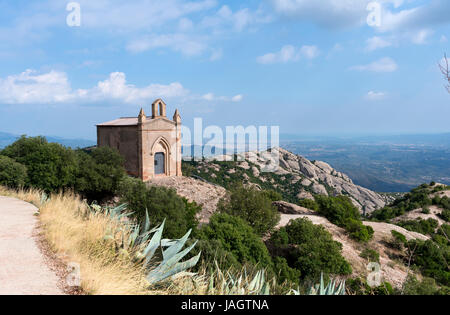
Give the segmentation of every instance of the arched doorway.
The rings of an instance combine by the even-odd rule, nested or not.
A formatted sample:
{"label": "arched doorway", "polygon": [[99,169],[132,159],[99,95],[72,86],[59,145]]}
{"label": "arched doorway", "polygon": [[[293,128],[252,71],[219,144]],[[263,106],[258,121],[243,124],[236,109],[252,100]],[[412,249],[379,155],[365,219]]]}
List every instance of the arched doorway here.
{"label": "arched doorway", "polygon": [[165,174],[165,153],[161,152],[159,152],[155,154],[154,163],[155,175],[158,175]]}

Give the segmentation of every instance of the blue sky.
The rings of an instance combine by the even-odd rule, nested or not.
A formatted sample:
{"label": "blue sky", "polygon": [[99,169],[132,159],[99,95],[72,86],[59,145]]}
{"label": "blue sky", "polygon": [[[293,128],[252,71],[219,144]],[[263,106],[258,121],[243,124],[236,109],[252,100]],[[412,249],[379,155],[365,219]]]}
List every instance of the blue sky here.
{"label": "blue sky", "polygon": [[141,0],[129,1],[107,0],[78,0],[81,10],[81,26],[68,27],[66,6],[70,1],[58,0],[36,1],[0,1],[0,131],[34,135],[40,134],[74,138],[95,139],[95,124],[124,116],[136,116],[142,106],[149,115],[151,102],[160,96],[167,102],[170,116],[178,108],[186,125],[191,125],[194,117],[202,117],[205,125],[280,125],[280,133],[299,134],[381,134],[450,132],[450,96],[447,92],[438,65],[446,52],[450,55],[450,0],[379,0],[380,24],[369,26],[367,22],[369,0],[263,0],[259,1],[177,0]]}

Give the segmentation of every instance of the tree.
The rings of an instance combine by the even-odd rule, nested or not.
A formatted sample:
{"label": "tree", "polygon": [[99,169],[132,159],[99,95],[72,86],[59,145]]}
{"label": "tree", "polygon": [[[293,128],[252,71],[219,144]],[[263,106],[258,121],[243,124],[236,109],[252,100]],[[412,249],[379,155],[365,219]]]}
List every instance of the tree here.
{"label": "tree", "polygon": [[75,155],[73,151],[57,143],[48,143],[44,137],[28,137],[23,136],[15,142],[4,149],[1,154],[13,159],[17,162],[27,167],[28,175],[25,185],[29,187],[33,187],[41,189],[47,192],[56,192],[62,189],[73,187],[75,180],[75,173],[77,166]]}
{"label": "tree", "polygon": [[107,147],[93,149],[90,153],[80,150],[76,152],[78,168],[76,172],[77,174],[75,182],[75,190],[91,200],[102,200],[103,198],[113,196],[118,188],[119,184],[125,175],[124,164],[124,160],[117,150]]}
{"label": "tree", "polygon": [[121,202],[128,204],[128,208],[133,212],[133,216],[140,222],[144,222],[147,210],[152,225],[161,224],[165,219],[165,237],[172,239],[181,238],[189,229],[196,228],[197,222],[195,215],[202,209],[194,203],[189,203],[183,198],[177,195],[176,191],[165,187],[153,186],[147,187],[147,185],[138,179],[127,178],[120,184],[119,193],[121,197]]}
{"label": "tree", "polygon": [[202,227],[198,232],[198,238],[201,240],[216,240],[220,242],[222,251],[222,249],[233,254],[234,257],[242,264],[249,263],[255,265],[257,264],[261,267],[271,267],[272,263],[271,258],[267,249],[263,242],[255,232],[243,219],[223,213],[219,213],[212,216],[208,225]]}
{"label": "tree", "polygon": [[272,200],[268,197],[268,193],[264,191],[260,191],[255,188],[238,185],[233,188],[230,193],[229,200],[222,199],[218,205],[218,208],[220,212],[240,217],[248,223],[255,231],[258,235],[262,236],[271,231],[278,224],[280,217],[276,207],[272,205]]}
{"label": "tree", "polygon": [[27,177],[27,170],[25,166],[21,164],[16,162],[12,159],[8,157],[0,155],[0,185],[12,188],[17,188],[25,185]]}
{"label": "tree", "polygon": [[446,55],[445,54],[443,60],[439,65],[440,69],[442,73],[447,81],[446,87],[449,93],[450,93],[450,74],[449,63]]}
{"label": "tree", "polygon": [[[300,271],[302,279],[308,278],[313,279],[319,277],[322,272],[326,274],[338,274],[343,275],[350,274],[352,270],[350,265],[341,254],[342,248],[342,244],[333,240],[332,235],[320,225],[314,225],[309,219],[303,218],[292,221],[286,226],[275,232],[272,236],[269,243],[272,255],[285,258],[289,267]],[[276,266],[280,266],[280,261],[276,261],[278,262]],[[285,271],[279,270],[285,273],[287,268],[283,267]]]}

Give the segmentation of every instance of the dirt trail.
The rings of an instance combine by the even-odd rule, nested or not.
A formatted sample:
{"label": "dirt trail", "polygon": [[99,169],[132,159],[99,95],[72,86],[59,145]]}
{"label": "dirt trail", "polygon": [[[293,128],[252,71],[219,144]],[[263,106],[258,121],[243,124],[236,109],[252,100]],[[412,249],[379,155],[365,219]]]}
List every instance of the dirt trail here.
{"label": "dirt trail", "polygon": [[37,222],[36,214],[37,208],[30,204],[13,198],[5,197],[0,196],[0,295],[60,295],[64,293],[58,286],[59,279],[55,273],[47,266],[44,255],[41,252],[33,235]]}

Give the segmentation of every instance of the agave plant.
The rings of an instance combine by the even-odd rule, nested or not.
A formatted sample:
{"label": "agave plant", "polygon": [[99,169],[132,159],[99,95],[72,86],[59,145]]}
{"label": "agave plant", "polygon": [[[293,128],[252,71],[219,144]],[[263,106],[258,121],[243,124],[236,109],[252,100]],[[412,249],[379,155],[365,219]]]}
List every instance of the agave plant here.
{"label": "agave plant", "polygon": [[[308,293],[308,295],[345,295],[346,291],[345,290],[345,281],[341,281],[341,282],[334,280],[330,280],[327,285],[328,286],[325,286],[323,278],[323,274],[321,274],[321,276],[320,283],[315,285],[311,287]],[[291,293],[295,295],[300,295],[299,289],[297,290],[292,290]]]}
{"label": "agave plant", "polygon": [[[121,219],[126,218],[132,214],[126,211],[127,205],[124,204],[114,208],[103,208],[97,205],[91,205],[90,208],[94,213],[103,213],[107,215],[112,219],[122,223],[114,230],[112,228],[106,232],[104,240],[117,240],[114,236],[119,232],[122,236],[120,242],[117,246],[121,255],[128,257],[133,253],[133,260],[138,263],[141,263],[146,273],[146,277],[150,285],[157,283],[173,276],[191,275],[185,271],[195,266],[200,258],[201,253],[186,261],[180,262],[195,246],[197,242],[183,250],[183,248],[191,233],[191,229],[181,238],[177,240],[162,239],[165,222],[165,219],[159,227],[151,229],[150,219],[147,211],[144,225],[134,224],[131,220],[127,221]],[[162,260],[156,261],[159,256],[156,255],[158,248],[162,253]],[[128,239],[125,239],[124,235],[128,235]]]}
{"label": "agave plant", "polygon": [[209,280],[208,291],[207,293],[211,295],[270,295],[270,285],[265,278],[265,270],[259,270],[253,278],[248,275],[245,269],[238,275],[233,274],[228,271],[224,273],[222,272],[216,262],[216,271],[210,276]]}

